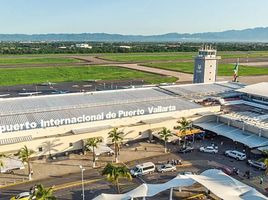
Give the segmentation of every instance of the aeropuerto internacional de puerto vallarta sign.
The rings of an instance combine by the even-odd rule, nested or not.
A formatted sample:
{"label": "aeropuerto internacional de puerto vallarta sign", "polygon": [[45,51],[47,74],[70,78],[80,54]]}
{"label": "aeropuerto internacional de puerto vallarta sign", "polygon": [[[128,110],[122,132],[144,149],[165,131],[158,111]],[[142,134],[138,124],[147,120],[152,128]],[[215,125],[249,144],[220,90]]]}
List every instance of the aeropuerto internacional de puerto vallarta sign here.
{"label": "aeropuerto internacional de puerto vallarta sign", "polygon": [[0,133],[19,131],[39,128],[43,128],[59,126],[73,124],[89,122],[104,120],[120,118],[128,117],[139,116],[150,114],[154,114],[168,112],[176,111],[176,106],[172,105],[168,105],[170,106],[151,106],[146,109],[124,110],[119,110],[116,112],[101,112],[97,114],[91,115],[83,115],[76,117],[67,118],[53,119],[46,120],[42,119],[38,122],[32,122],[26,121],[28,122],[6,125],[0,125]]}

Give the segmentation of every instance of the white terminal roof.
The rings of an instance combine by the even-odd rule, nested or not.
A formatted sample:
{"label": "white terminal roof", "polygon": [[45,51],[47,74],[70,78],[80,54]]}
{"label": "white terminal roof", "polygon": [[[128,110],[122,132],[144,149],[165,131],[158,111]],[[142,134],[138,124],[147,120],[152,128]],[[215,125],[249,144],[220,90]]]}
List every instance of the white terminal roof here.
{"label": "white terminal roof", "polygon": [[243,88],[237,90],[237,91],[250,94],[253,95],[259,96],[263,97],[268,98],[268,82],[263,82],[259,83],[246,86]]}
{"label": "white terminal roof", "polygon": [[215,83],[208,83],[194,84],[176,85],[170,86],[166,86],[165,89],[167,89],[172,92],[185,97],[196,99],[196,97],[202,98],[203,97],[211,96],[216,95],[221,95],[223,94],[233,92],[234,94],[235,90],[243,88],[244,86],[243,84],[231,82],[217,82]]}
{"label": "white terminal roof", "polygon": [[9,98],[0,99],[0,126],[16,124],[22,124],[28,122],[33,122],[40,123],[41,120],[60,119],[76,117],[79,117],[83,115],[95,115],[100,113],[117,112],[120,110],[129,111],[139,109],[145,109],[145,115],[148,114],[148,107],[167,106],[176,106],[176,111],[200,108],[201,106],[184,98],[184,95],[191,94],[206,95],[209,93],[215,94],[234,91],[235,89],[243,87],[241,85],[233,83],[223,82],[222,83],[200,84],[189,84],[189,85],[157,87],[133,89],[116,90],[96,92],[82,93],[64,94],[40,96]]}

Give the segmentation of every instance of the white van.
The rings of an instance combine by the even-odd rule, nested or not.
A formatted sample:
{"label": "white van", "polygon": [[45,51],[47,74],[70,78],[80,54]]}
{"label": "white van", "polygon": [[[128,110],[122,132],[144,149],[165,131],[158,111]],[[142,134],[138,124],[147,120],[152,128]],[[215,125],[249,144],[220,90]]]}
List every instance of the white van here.
{"label": "white van", "polygon": [[146,162],[148,163],[142,163],[144,164],[137,165],[133,168],[130,171],[131,175],[134,176],[134,177],[143,175],[154,172],[155,171],[155,167],[154,163],[150,162]]}
{"label": "white van", "polygon": [[241,160],[241,161],[246,159],[246,154],[243,153],[235,150],[227,150],[226,152],[225,150],[225,155],[229,157],[231,157],[237,160]]}

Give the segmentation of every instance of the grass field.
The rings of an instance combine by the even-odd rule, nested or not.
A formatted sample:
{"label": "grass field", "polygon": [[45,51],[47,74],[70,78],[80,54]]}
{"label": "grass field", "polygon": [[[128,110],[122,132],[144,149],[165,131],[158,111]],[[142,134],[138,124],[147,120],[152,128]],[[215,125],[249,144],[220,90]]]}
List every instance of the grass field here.
{"label": "grass field", "polygon": [[[129,62],[136,62],[157,61],[171,61],[178,60],[193,59],[193,57],[197,55],[197,52],[164,52],[162,53],[136,53],[116,54],[109,54],[100,56],[98,57],[114,61]],[[262,51],[257,51],[253,52],[218,52],[218,56],[222,56],[223,60],[225,58],[244,58],[248,57],[250,58],[263,57],[267,57],[268,59],[268,52],[266,51],[260,52]]]}
{"label": "grass field", "polygon": [[0,85],[5,86],[9,85],[32,84],[42,83],[47,81],[54,82],[80,81],[92,79],[113,80],[120,80],[139,79],[143,80],[147,83],[175,82],[177,78],[171,77],[165,77],[158,75],[127,69],[116,67],[106,66],[91,66],[89,67],[55,67],[33,68],[16,68],[6,69],[4,68],[0,69]]}
{"label": "grass field", "polygon": [[82,61],[73,58],[57,57],[50,57],[46,56],[42,57],[25,57],[15,56],[13,57],[0,57],[0,65],[6,65],[23,64],[62,64],[69,63],[80,62]]}
{"label": "grass field", "polygon": [[[158,68],[165,69],[182,72],[189,73],[193,73],[194,67],[194,63],[192,62],[179,62],[177,63],[154,63],[146,64],[146,66],[154,67]],[[239,74],[240,76],[259,75],[268,75],[268,68],[257,67],[239,66]],[[218,75],[223,76],[229,76],[233,75],[233,71],[234,65],[230,64],[219,64],[218,71]]]}

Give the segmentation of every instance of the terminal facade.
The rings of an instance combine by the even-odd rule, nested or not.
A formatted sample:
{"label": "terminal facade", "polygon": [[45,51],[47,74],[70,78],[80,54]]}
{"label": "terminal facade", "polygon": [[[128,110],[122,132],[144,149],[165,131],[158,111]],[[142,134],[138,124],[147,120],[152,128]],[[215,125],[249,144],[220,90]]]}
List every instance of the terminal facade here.
{"label": "terminal facade", "polygon": [[[1,153],[11,153],[15,152],[23,146],[26,145],[36,152],[36,156],[48,155],[49,153],[56,154],[81,150],[86,139],[94,137],[101,137],[105,143],[110,144],[111,142],[108,138],[108,132],[114,128],[118,128],[124,132],[124,142],[133,141],[149,137],[153,132],[158,132],[164,127],[172,130],[178,120],[182,117],[192,118],[195,125],[206,130],[217,131],[223,129],[224,133],[218,132],[239,142],[244,142],[252,147],[268,144],[268,130],[267,126],[268,112],[268,104],[267,97],[260,98],[257,94],[250,94],[250,91],[245,92],[243,91],[249,87],[238,83],[228,82],[219,82],[215,83],[209,83],[140,88],[83,93],[50,95],[0,99],[0,108],[1,112],[0,119],[0,145]],[[245,139],[247,138],[255,139],[253,142]],[[263,83],[263,88],[267,87],[267,83]],[[236,107],[241,107],[241,111],[237,111]],[[247,119],[242,119],[243,115],[247,115]],[[49,149],[53,144],[53,150]],[[231,110],[234,106],[236,110]],[[243,120],[239,122],[238,118]]]}

